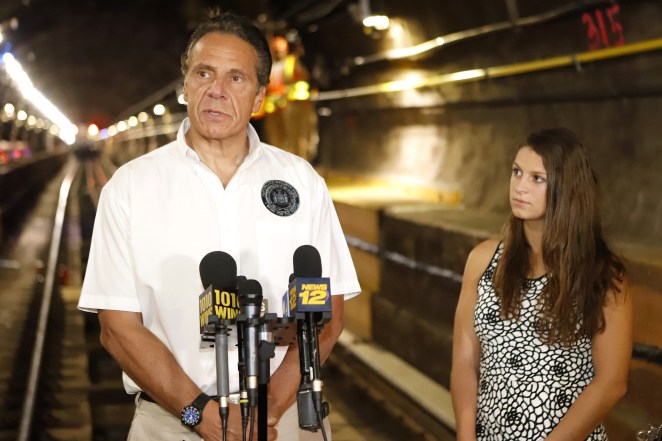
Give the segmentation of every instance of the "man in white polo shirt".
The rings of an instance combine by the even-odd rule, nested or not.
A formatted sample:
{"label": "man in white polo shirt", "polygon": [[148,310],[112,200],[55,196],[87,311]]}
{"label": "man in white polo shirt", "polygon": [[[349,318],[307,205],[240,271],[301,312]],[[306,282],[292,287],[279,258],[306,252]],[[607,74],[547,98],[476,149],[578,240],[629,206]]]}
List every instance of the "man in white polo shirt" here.
{"label": "man in white polo shirt", "polygon": [[[224,250],[237,261],[238,273],[259,281],[272,311],[282,316],[281,299],[291,273],[293,252],[302,244],[311,244],[320,251],[324,276],[331,277],[332,299],[332,318],[320,335],[320,359],[325,360],[342,330],[343,300],[358,294],[360,288],[344,237],[324,181],[305,160],[261,142],[249,122],[252,112],[258,111],[269,80],[271,58],[267,41],[247,19],[228,13],[213,17],[195,30],[181,59],[188,116],[180,128],[175,141],[122,166],[102,190],[79,308],[99,314],[102,344],[121,365],[126,392],[137,395],[137,409],[129,436],[129,440],[221,440],[221,423],[218,403],[207,398],[217,394],[214,350],[199,348],[198,296],[203,290],[198,264],[209,251]],[[295,398],[300,378],[297,347],[277,347],[269,390],[269,439],[288,440],[305,439],[297,426]],[[231,405],[227,440],[241,440],[240,411],[237,405]],[[188,426],[179,420],[184,407],[200,408],[201,422]],[[236,348],[230,348],[230,373],[237,362]],[[231,375],[230,390],[238,391],[237,373]]]}

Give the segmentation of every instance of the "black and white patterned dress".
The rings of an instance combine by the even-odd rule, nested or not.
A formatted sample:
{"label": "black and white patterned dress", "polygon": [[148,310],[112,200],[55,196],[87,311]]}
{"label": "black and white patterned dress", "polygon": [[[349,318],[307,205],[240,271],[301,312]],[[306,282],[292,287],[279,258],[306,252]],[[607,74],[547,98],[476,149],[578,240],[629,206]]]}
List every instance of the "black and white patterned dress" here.
{"label": "black and white patterned dress", "polygon": [[[528,280],[519,318],[515,320],[503,320],[500,316],[499,301],[492,284],[492,277],[502,250],[501,243],[483,276],[479,279],[477,303],[474,314],[474,327],[481,345],[477,424],[477,439],[485,441],[525,440],[543,440],[561,420],[571,405],[594,376],[591,354],[591,338],[583,338],[570,347],[544,344],[535,329],[538,312],[538,298],[548,280],[544,277]],[[600,426],[586,439],[591,441],[608,440],[603,426]]]}

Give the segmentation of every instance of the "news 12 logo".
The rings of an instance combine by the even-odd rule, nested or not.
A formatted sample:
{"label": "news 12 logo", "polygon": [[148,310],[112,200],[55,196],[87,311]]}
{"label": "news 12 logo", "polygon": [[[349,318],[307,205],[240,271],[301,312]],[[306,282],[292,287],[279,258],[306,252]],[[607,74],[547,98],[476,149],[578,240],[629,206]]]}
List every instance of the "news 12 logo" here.
{"label": "news 12 logo", "polygon": [[291,313],[302,312],[320,312],[331,311],[330,282],[329,278],[297,278],[291,283],[289,291],[289,307]]}

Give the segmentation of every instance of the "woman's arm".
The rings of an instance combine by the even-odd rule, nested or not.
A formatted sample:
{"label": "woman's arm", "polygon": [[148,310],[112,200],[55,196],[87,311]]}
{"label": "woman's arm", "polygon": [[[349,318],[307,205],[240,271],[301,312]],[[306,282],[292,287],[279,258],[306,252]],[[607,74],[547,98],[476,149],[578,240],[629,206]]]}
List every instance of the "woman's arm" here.
{"label": "woman's arm", "polygon": [[627,387],[628,374],[632,350],[632,303],[628,282],[624,281],[620,293],[608,292],[608,301],[604,307],[605,323],[604,331],[594,336],[592,344],[592,356],[595,372],[595,376],[591,382],[577,398],[561,421],[548,437],[547,441],[562,440],[585,440],[596,427],[600,424],[611,409],[625,394]]}
{"label": "woman's arm", "polygon": [[475,430],[477,402],[478,374],[480,355],[480,345],[474,329],[474,311],[477,299],[477,290],[478,282],[488,265],[499,242],[490,240],[480,244],[473,249],[467,260],[461,291],[455,315],[454,328],[451,379],[451,392],[456,422],[457,441],[476,440]]}

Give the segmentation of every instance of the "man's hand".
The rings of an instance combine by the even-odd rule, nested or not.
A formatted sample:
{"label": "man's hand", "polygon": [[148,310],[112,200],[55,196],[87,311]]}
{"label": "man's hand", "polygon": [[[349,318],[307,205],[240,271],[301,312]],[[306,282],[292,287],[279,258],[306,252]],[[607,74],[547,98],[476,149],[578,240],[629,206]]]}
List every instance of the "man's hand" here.
{"label": "man's hand", "polygon": [[[217,401],[212,400],[204,407],[202,422],[194,430],[206,441],[222,441],[222,430],[220,414],[220,407]],[[243,441],[242,433],[241,414],[240,406],[235,404],[230,404],[227,431],[227,441]],[[269,418],[267,432],[267,437],[269,441],[275,441],[277,438],[277,431],[270,423],[278,420]],[[258,427],[257,423],[258,419],[256,413],[253,429],[253,439],[257,440]],[[246,427],[246,438],[247,440],[250,432],[250,427]]]}

